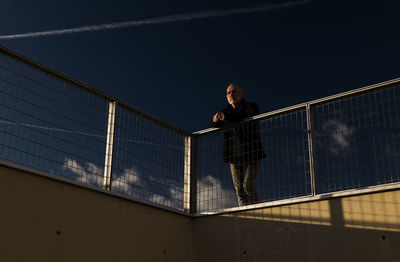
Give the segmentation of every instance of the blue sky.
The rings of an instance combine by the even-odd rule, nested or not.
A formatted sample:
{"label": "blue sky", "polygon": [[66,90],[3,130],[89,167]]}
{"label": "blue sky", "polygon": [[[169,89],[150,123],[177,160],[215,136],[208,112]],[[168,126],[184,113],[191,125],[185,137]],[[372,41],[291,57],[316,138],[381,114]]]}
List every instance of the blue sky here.
{"label": "blue sky", "polygon": [[[399,77],[400,42],[398,13],[400,9],[399,1],[351,1],[318,1],[276,10],[140,26],[128,28],[21,39],[0,39],[0,44],[75,78],[184,129],[194,131],[207,128],[213,113],[225,107],[225,90],[228,82],[237,82],[244,90],[247,100],[257,102],[262,113],[322,97]],[[30,1],[3,1],[0,11],[0,35],[6,35],[136,20],[212,10],[225,10],[263,5],[277,5],[295,1],[269,1],[265,0],[237,1],[164,1],[159,0],[133,1],[83,1],[79,0],[57,1],[46,0]]]}

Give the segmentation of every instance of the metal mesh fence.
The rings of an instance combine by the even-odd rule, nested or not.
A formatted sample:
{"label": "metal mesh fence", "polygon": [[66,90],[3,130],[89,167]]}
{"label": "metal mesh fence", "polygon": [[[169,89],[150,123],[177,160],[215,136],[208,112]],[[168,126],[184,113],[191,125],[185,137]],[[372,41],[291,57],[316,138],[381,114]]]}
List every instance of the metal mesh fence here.
{"label": "metal mesh fence", "polygon": [[[311,194],[310,168],[308,146],[307,118],[305,107],[295,110],[285,112],[244,123],[240,125],[220,131],[202,135],[198,139],[198,195],[197,200],[199,212],[206,212],[232,208],[243,204],[251,204],[307,195]],[[255,200],[245,199],[246,195],[254,196]],[[246,173],[246,168],[251,171],[250,175]],[[256,144],[260,141],[262,149]],[[245,202],[241,204],[241,195]],[[235,183],[234,178],[239,176]],[[255,182],[254,186],[248,185]],[[250,170],[254,165],[254,171]],[[239,173],[233,177],[233,173]]]}
{"label": "metal mesh fence", "polygon": [[400,151],[400,87],[398,84],[382,88],[375,89],[320,103],[312,106],[312,113],[313,125],[312,130],[314,141],[314,157],[316,177],[316,187],[317,193],[324,193],[343,190],[364,188],[370,186],[396,182],[400,182],[400,167],[399,163]]}
{"label": "metal mesh fence", "polygon": [[[200,213],[227,211],[238,206],[279,200],[302,196],[327,193],[353,189],[362,189],[371,186],[400,182],[400,84],[396,83],[364,89],[306,104],[295,109],[285,110],[275,114],[248,121],[228,128],[199,133],[198,144],[198,161],[197,206]],[[256,140],[260,140],[266,157],[259,159],[252,180],[246,171],[246,163],[250,162],[248,155],[257,152]],[[226,159],[226,154],[236,155],[236,158]],[[254,200],[248,190],[255,192]],[[253,186],[248,185],[251,181],[255,182]],[[242,201],[246,197],[251,199]]]}
{"label": "metal mesh fence", "polygon": [[[142,112],[114,102],[96,91],[64,78],[57,73],[19,57],[15,57],[0,49],[0,102],[0,158],[4,161],[37,170],[53,176],[65,178],[69,180],[101,189],[107,189],[130,198],[178,210],[184,210],[185,146],[185,135],[170,126],[165,125]],[[111,114],[110,108],[117,104],[115,117]],[[110,175],[106,167],[112,167]],[[111,174],[111,184],[107,180]]]}
{"label": "metal mesh fence", "polygon": [[104,156],[107,115],[107,101],[97,96],[35,68],[27,65],[13,58],[0,54],[0,158],[28,167],[65,177],[78,181],[91,184],[101,184],[103,174],[101,170],[104,163]]}
{"label": "metal mesh fence", "polygon": [[60,177],[99,188],[105,188],[116,194],[174,210],[195,212],[203,214],[228,211],[240,206],[263,203],[285,199],[400,182],[400,80],[342,94],[267,114],[260,115],[237,125],[189,134],[147,114],[47,68],[0,48],[0,160],[44,172],[56,178]]}
{"label": "metal mesh fence", "polygon": [[113,160],[112,185],[112,190],[126,194],[164,206],[171,207],[176,209],[183,210],[184,192],[185,136],[155,122],[148,118],[120,106],[117,109],[116,118],[114,159]]}

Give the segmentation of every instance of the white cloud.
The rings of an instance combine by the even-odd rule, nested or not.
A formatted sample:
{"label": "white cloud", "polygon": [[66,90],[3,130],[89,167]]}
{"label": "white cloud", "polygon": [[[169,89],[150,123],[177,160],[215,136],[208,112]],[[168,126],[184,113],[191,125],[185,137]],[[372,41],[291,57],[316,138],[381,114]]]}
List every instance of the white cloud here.
{"label": "white cloud", "polygon": [[113,179],[112,185],[113,189],[118,192],[122,192],[132,196],[138,196],[138,191],[134,188],[139,186],[139,187],[143,186],[142,179],[141,181],[140,175],[136,167],[133,167],[129,168],[125,168],[122,175],[116,174],[114,174],[114,181]]}
{"label": "white cloud", "polygon": [[336,120],[329,120],[323,125],[322,129],[327,132],[331,140],[329,147],[330,151],[335,154],[338,155],[342,152],[349,149],[350,147],[350,143],[349,141],[351,137],[354,133],[355,129],[354,127],[350,127],[345,124],[340,122]]}
{"label": "white cloud", "polygon": [[[138,169],[134,166],[129,168],[125,168],[122,174],[113,173],[112,190],[116,192],[120,192],[127,195],[132,196],[138,199],[145,200],[165,206],[178,208],[183,208],[183,189],[181,190],[176,189],[177,185],[176,181],[168,178],[157,178],[149,175],[147,180],[143,178]],[[71,172],[77,176],[75,177],[71,177],[82,182],[94,185],[101,187],[103,184],[104,169],[92,163],[88,162],[82,166],[75,159],[66,158],[64,161],[63,168]],[[151,188],[147,185],[148,181],[156,181],[166,186],[170,187],[166,195],[161,195],[160,192],[151,192]]]}
{"label": "white cloud", "polygon": [[67,158],[64,161],[63,168],[70,171],[75,174],[79,176],[79,180],[86,183],[97,185],[102,185],[103,181],[103,169],[94,164],[89,162],[84,166],[79,164],[76,160]]}
{"label": "white cloud", "polygon": [[169,198],[166,197],[159,194],[153,194],[147,198],[147,200],[153,203],[156,203],[163,206],[172,207],[177,207],[175,202],[175,205],[173,201]]}
{"label": "white cloud", "polygon": [[198,204],[199,202],[198,209],[200,211],[209,211],[218,209],[229,208],[237,206],[237,202],[234,190],[230,190],[223,188],[220,180],[212,176],[209,175],[204,177],[198,181],[198,192],[199,190],[198,199]]}
{"label": "white cloud", "polygon": [[[114,178],[112,183],[113,191],[120,192],[130,196],[164,206],[183,209],[183,187],[180,191],[175,180],[164,178],[160,178],[149,175],[147,180],[143,178],[139,171],[136,167],[125,168],[122,174],[114,173]],[[237,206],[236,197],[233,187],[231,190],[223,188],[220,180],[210,175],[208,175],[198,181],[198,188],[199,192],[198,197],[198,211],[210,211],[218,209],[230,208]],[[81,165],[75,159],[65,158],[63,168],[78,176],[75,179],[85,183],[93,184],[98,186],[102,186],[104,169],[90,162]],[[169,187],[169,191],[164,194],[160,192],[151,192],[151,188],[146,184],[150,181],[157,182]]]}

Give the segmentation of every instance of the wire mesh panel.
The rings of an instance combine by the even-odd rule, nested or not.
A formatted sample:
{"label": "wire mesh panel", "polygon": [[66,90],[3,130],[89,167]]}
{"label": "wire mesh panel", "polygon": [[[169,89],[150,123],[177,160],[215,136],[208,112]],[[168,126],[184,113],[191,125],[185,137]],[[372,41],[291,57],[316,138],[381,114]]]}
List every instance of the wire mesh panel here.
{"label": "wire mesh panel", "polygon": [[358,189],[370,186],[396,182],[400,181],[400,99],[400,86],[398,84],[363,92],[321,103],[312,106],[312,130],[314,144],[316,181],[317,193],[322,193],[350,189]]}
{"label": "wire mesh panel", "polygon": [[[231,208],[240,205],[252,204],[277,200],[311,194],[310,170],[308,144],[307,119],[305,107],[299,109],[270,116],[258,120],[254,120],[220,131],[202,135],[198,139],[198,212],[205,212]],[[243,202],[238,198],[244,198]]]}
{"label": "wire mesh panel", "polygon": [[89,184],[98,185],[102,183],[107,116],[107,101],[91,93],[77,87],[37,68],[26,64],[16,59],[0,53],[0,158],[11,162],[58,176],[66,177],[70,179]]}
{"label": "wire mesh panel", "polygon": [[260,193],[264,201],[270,201],[307,195],[311,195],[311,186],[307,123],[306,108],[304,108],[282,113],[262,120],[260,124],[260,131],[267,158],[262,163],[261,170],[265,177],[260,182]]}
{"label": "wire mesh panel", "polygon": [[48,174],[107,189],[145,202],[172,209],[196,213],[219,212],[241,206],[315,194],[400,182],[400,86],[398,80],[378,87],[370,87],[342,95],[297,106],[224,128],[192,134],[171,126],[123,103],[115,101],[86,86],[2,48],[0,54],[0,160],[45,172]]}
{"label": "wire mesh panel", "polygon": [[210,211],[214,211],[233,207],[237,206],[236,195],[233,186],[229,168],[229,164],[225,163],[223,158],[224,136],[224,132],[219,132],[198,136],[197,147],[198,160],[197,173],[198,178],[197,183],[197,209],[199,213]]}
{"label": "wire mesh panel", "polygon": [[117,106],[113,161],[112,182],[111,190],[118,192],[123,193],[145,201],[154,203],[163,206],[181,210],[184,210],[184,176],[185,154],[185,136],[142,115],[134,112],[122,106]]}

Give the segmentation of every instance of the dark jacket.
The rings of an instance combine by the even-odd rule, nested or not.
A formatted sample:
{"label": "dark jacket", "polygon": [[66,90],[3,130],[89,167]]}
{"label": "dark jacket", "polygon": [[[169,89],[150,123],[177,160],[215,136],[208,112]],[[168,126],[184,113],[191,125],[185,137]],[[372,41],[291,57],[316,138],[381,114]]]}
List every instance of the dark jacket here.
{"label": "dark jacket", "polygon": [[[262,144],[260,139],[258,121],[249,121],[237,127],[228,128],[224,133],[224,145],[223,156],[225,162],[236,163],[241,163],[260,160],[266,157],[265,153],[262,148]],[[253,103],[247,103],[243,98],[239,109],[233,108],[230,104],[222,110],[225,116],[225,121],[211,122],[211,127],[222,127],[232,125],[252,116],[259,114],[259,108],[257,104]]]}

